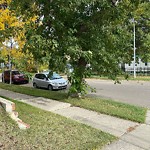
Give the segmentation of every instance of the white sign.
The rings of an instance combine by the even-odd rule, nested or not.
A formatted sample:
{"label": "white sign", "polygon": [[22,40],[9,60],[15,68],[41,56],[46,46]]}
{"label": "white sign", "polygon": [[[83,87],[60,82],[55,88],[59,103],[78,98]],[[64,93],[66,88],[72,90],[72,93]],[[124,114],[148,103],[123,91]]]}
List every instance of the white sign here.
{"label": "white sign", "polygon": [[4,63],[1,63],[1,68],[4,68]]}

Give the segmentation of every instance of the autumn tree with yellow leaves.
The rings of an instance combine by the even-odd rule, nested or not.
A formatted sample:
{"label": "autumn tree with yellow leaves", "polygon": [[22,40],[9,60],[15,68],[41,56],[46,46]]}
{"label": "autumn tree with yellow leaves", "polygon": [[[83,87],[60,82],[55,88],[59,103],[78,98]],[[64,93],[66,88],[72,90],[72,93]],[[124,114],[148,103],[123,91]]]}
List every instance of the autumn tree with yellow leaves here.
{"label": "autumn tree with yellow leaves", "polygon": [[[23,20],[23,16],[20,15],[20,16],[17,15],[15,10],[11,9],[11,0],[0,0],[0,46],[1,54],[0,52],[1,57],[5,62],[5,64],[8,64],[9,58],[11,59],[13,66],[14,67],[19,68],[23,68],[26,70],[28,70],[29,69],[29,65],[34,67],[34,60],[32,54],[27,51],[25,52],[22,50],[26,41],[25,34],[25,26],[36,20],[36,17],[27,18],[29,19],[24,21]],[[30,67],[31,70],[32,67]]]}

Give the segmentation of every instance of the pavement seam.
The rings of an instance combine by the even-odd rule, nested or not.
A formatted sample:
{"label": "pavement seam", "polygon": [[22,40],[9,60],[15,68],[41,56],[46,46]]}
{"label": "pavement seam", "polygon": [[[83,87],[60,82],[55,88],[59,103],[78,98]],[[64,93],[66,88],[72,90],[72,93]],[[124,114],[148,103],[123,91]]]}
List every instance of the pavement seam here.
{"label": "pavement seam", "polygon": [[[126,135],[131,137],[135,137],[133,138],[143,141],[145,141],[145,139],[142,139],[142,138],[132,134],[132,132],[133,132],[139,127],[143,125],[146,125],[150,127],[150,125],[145,124],[145,123],[141,124],[140,124],[135,127],[135,129],[130,132],[127,132],[120,137],[118,141],[121,140],[125,142],[135,146],[143,149],[144,150],[149,150],[150,148],[149,146],[149,148],[145,148],[139,145],[129,141],[124,138],[125,135],[126,137]],[[148,140],[145,142],[150,142]]]}
{"label": "pavement seam", "polygon": [[[134,146],[142,149],[143,150],[148,150],[150,149],[146,149],[138,145],[132,143],[128,141],[121,139],[120,139],[117,141],[115,142],[122,141],[126,143],[130,144]],[[113,144],[113,143],[112,142],[112,144]]]}
{"label": "pavement seam", "polygon": [[149,150],[149,148],[147,149],[148,148],[144,148],[140,146],[128,141],[123,139],[119,139],[118,142],[120,140],[130,144],[140,148],[144,150]]}

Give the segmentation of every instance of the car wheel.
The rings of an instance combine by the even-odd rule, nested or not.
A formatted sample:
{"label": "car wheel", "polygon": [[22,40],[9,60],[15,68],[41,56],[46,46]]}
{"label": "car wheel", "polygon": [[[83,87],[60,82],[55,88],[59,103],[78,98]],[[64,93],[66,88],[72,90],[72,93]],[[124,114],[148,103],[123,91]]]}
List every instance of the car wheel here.
{"label": "car wheel", "polygon": [[7,81],[3,79],[2,81],[3,83],[7,83]]}
{"label": "car wheel", "polygon": [[39,88],[38,87],[36,83],[33,83],[33,87],[35,88]]}
{"label": "car wheel", "polygon": [[28,79],[26,82],[25,80],[25,84],[28,84],[29,83]]}
{"label": "car wheel", "polygon": [[52,85],[48,85],[48,90],[51,90],[52,92],[53,89]]}

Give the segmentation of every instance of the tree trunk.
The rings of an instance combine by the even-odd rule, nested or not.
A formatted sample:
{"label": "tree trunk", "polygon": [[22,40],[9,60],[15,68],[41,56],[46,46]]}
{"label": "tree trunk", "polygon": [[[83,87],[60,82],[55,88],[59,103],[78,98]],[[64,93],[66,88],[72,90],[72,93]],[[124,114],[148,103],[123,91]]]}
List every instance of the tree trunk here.
{"label": "tree trunk", "polygon": [[77,62],[75,66],[74,65],[74,69],[72,75],[71,74],[69,81],[70,79],[71,87],[69,92],[69,96],[74,97],[81,97],[81,95],[85,92],[86,88],[85,79],[84,81],[85,73],[86,63],[85,59],[81,57]]}

